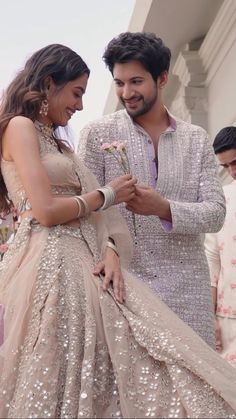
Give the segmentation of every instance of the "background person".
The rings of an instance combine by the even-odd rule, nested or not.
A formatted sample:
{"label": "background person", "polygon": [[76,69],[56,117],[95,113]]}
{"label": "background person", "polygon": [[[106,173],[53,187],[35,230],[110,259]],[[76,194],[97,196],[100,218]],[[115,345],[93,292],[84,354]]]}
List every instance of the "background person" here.
{"label": "background person", "polygon": [[222,129],[216,136],[213,145],[219,164],[226,169],[232,178],[232,182],[224,187],[224,191],[226,199],[226,216],[224,224],[221,230],[215,234],[207,234],[205,242],[206,253],[209,265],[213,296],[213,301],[216,318],[216,331],[217,347],[223,358],[230,362],[236,367],[236,127],[230,126]]}

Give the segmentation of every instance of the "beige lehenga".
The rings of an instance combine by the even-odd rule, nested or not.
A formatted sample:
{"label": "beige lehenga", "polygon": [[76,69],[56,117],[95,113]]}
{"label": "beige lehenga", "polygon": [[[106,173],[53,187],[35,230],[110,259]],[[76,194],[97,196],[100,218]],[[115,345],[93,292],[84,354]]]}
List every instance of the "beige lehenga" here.
{"label": "beige lehenga", "polygon": [[[96,213],[82,220],[80,229],[64,225],[49,228],[43,227],[30,218],[23,218],[14,241],[0,266],[0,303],[4,315],[2,321],[3,342],[0,348],[0,417],[29,418],[88,418],[200,417],[236,417],[236,370],[226,363],[143,284],[124,269],[126,292],[126,302],[122,306],[115,300],[112,289],[104,293],[101,289],[100,279],[92,274],[94,265],[100,257],[108,236],[112,236],[118,245],[124,265],[129,259],[129,239],[121,220],[117,214],[115,220],[111,221],[112,210]],[[96,181],[74,154],[67,152],[61,153],[54,142],[51,131],[36,122],[42,160],[50,180],[53,194],[70,195],[86,192],[96,187]],[[1,169],[11,197],[18,210],[23,211],[29,204],[15,167],[14,163],[2,160]]]}

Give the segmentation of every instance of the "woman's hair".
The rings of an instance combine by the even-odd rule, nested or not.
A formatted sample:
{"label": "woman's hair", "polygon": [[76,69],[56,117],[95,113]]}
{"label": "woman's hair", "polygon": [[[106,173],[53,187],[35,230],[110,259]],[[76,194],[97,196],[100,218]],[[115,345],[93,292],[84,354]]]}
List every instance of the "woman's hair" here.
{"label": "woman's hair", "polygon": [[113,75],[113,70],[116,63],[122,64],[123,63],[127,63],[134,60],[139,62],[151,75],[154,81],[156,82],[161,73],[169,70],[171,55],[170,48],[166,47],[162,39],[158,37],[153,33],[138,32],[134,33],[130,32],[125,32],[112,39],[109,43],[104,52],[103,59],[110,71]]}
{"label": "woman's hair", "polygon": [[[0,149],[1,151],[2,138],[9,122],[13,117],[21,115],[29,118],[33,121],[37,118],[43,100],[46,99],[45,84],[45,79],[50,76],[58,88],[62,88],[67,82],[72,81],[85,74],[89,75],[90,71],[86,64],[78,54],[69,48],[59,44],[53,44],[45,47],[34,53],[27,61],[24,68],[17,75],[9,85],[3,96],[0,111]],[[11,207],[6,186],[0,173],[0,212],[8,213]]]}

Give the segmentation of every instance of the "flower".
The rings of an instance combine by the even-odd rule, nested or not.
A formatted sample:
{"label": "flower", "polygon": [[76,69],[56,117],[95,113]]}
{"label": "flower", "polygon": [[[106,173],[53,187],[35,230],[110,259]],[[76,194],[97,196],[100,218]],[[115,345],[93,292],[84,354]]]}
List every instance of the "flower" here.
{"label": "flower", "polygon": [[[125,143],[124,142],[114,141],[110,144],[111,143],[102,143],[102,139],[101,142],[101,150],[105,152],[109,152],[117,161],[122,170],[123,170],[124,174],[129,174],[131,171]],[[132,213],[132,217],[134,230],[135,237],[136,235],[136,224],[135,215],[136,214]]]}
{"label": "flower", "polygon": [[104,143],[101,145],[101,149],[104,151],[108,151],[109,153],[110,149],[111,151],[112,145],[108,143]]}
{"label": "flower", "polygon": [[121,142],[122,143],[118,143],[117,148],[118,151],[124,151],[122,152],[126,153],[126,148],[125,144]]}
{"label": "flower", "polygon": [[0,253],[4,253],[8,250],[8,246],[5,242],[4,244],[1,244],[0,247]]}
{"label": "flower", "polygon": [[4,243],[0,245],[0,260],[2,260],[4,255],[7,251],[9,247],[7,243]]}
{"label": "flower", "polygon": [[111,153],[113,156],[117,161],[124,173],[126,174],[130,173],[130,168],[127,154],[125,144],[124,142],[113,141],[110,145],[110,143],[101,143],[101,150],[107,152]]}

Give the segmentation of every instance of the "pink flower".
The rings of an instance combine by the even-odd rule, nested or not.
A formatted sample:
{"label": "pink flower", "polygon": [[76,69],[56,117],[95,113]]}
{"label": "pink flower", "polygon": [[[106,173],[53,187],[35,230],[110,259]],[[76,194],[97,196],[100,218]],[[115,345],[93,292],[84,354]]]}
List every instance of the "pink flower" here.
{"label": "pink flower", "polygon": [[110,151],[112,147],[112,145],[108,143],[104,143],[101,145],[101,149],[105,151]]}
{"label": "pink flower", "polygon": [[5,244],[1,244],[0,247],[0,253],[4,253],[8,250],[8,246],[5,242]]}
{"label": "pink flower", "polygon": [[118,151],[126,151],[126,149],[125,144],[121,142],[122,143],[118,143],[117,148]]}
{"label": "pink flower", "polygon": [[[122,142],[115,141],[110,144],[108,143],[104,143],[101,145],[101,149],[106,152],[109,152],[111,156],[115,159],[120,167],[124,173],[125,174],[131,173],[128,157],[125,146],[125,144],[126,143]],[[135,217],[134,213],[132,213],[133,222],[135,237],[136,235],[136,226]]]}

